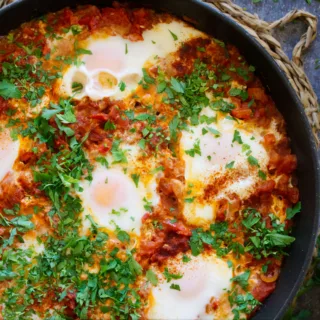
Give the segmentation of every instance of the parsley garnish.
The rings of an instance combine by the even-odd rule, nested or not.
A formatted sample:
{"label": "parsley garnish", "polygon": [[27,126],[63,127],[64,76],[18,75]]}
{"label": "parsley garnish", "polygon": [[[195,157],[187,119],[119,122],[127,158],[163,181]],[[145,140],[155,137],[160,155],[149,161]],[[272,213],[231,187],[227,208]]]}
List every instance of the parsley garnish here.
{"label": "parsley garnish", "polygon": [[260,167],[257,159],[251,155],[249,155],[247,159],[248,159],[248,161],[251,166],[255,166]]}
{"label": "parsley garnish", "polygon": [[178,274],[170,273],[167,267],[166,267],[163,274],[164,274],[165,278],[166,278],[167,282],[169,282],[173,279],[175,280],[180,279],[184,276],[182,274]]}
{"label": "parsley garnish", "polygon": [[2,80],[0,83],[0,96],[6,99],[12,98],[19,99],[22,97],[21,91],[15,85],[11,83],[6,80]]}
{"label": "parsley garnish", "polygon": [[229,92],[229,95],[232,96],[239,96],[242,100],[243,101],[247,100],[248,99],[248,95],[247,91],[242,90],[238,88],[231,88]]}
{"label": "parsley garnish", "polygon": [[127,160],[126,156],[125,151],[121,150],[120,147],[121,140],[117,139],[114,139],[113,142],[111,151],[113,158],[113,163],[127,163]]}
{"label": "parsley garnish", "polygon": [[173,32],[169,30],[169,31],[171,35],[174,40],[174,41],[178,40],[178,39],[177,35],[173,33]]}
{"label": "parsley garnish", "polygon": [[138,187],[140,176],[139,174],[131,174],[131,177],[134,182],[136,187],[138,188]]}
{"label": "parsley garnish", "polygon": [[243,211],[243,218],[242,223],[246,237],[245,244],[245,251],[251,253],[256,259],[260,259],[263,257],[275,256],[276,257],[281,254],[285,254],[283,249],[289,245],[294,242],[295,238],[288,235],[285,229],[285,225],[277,222],[277,218],[271,214],[269,216],[271,220],[272,224],[272,228],[267,228],[266,223],[262,218],[260,213],[254,209],[247,209]]}
{"label": "parsley garnish", "polygon": [[184,254],[182,258],[182,260],[185,264],[186,263],[192,260],[191,258]]}
{"label": "parsley garnish", "polygon": [[229,300],[231,307],[233,307],[232,311],[234,315],[234,319],[241,319],[241,314],[250,314],[255,308],[261,304],[258,300],[255,299],[251,293],[241,294],[239,294],[237,290],[235,290],[231,293],[229,293]]}
{"label": "parsley garnish", "polygon": [[248,286],[248,282],[250,275],[250,270],[246,270],[245,272],[239,275],[232,278],[231,277],[231,281],[235,282],[240,285],[242,289],[247,290]]}
{"label": "parsley garnish", "polygon": [[122,81],[120,81],[118,85],[121,92],[122,90],[122,92],[125,91],[126,87],[126,84]]}
{"label": "parsley garnish", "polygon": [[300,213],[301,209],[301,202],[296,203],[292,208],[287,208],[286,213],[286,215],[287,219],[291,219],[298,213]]}
{"label": "parsley garnish", "polygon": [[226,169],[232,169],[234,165],[235,161],[232,161],[227,164],[225,166]]}
{"label": "parsley garnish", "polygon": [[194,157],[196,154],[201,155],[200,143],[200,139],[197,139],[193,146],[193,148],[188,150],[185,150],[185,153],[192,157]]}
{"label": "parsley garnish", "polygon": [[177,284],[173,284],[173,282],[170,286],[170,289],[177,290],[177,291],[181,291],[180,286]]}
{"label": "parsley garnish", "polygon": [[150,283],[155,286],[158,284],[158,278],[156,274],[150,269],[148,271],[147,269],[146,276],[147,278]]}
{"label": "parsley garnish", "polygon": [[232,143],[234,142],[238,142],[240,144],[244,143],[243,142],[239,131],[237,130],[235,130],[234,133]]}

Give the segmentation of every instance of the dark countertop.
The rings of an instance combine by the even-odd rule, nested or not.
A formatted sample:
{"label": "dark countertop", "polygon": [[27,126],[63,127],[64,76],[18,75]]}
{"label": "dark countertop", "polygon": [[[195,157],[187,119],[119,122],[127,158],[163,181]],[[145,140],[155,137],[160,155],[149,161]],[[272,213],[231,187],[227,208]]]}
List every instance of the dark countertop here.
{"label": "dark countertop", "polygon": [[[263,0],[259,3],[255,4],[250,0],[232,0],[237,4],[245,8],[250,12],[257,13],[259,17],[268,21],[271,21],[279,19],[292,9],[303,9],[317,15],[320,20],[320,2],[316,0],[312,0],[310,5],[306,4],[306,0],[280,0],[276,3],[272,0]],[[304,64],[306,72],[318,97],[320,97],[320,67],[317,71],[315,68],[315,60],[320,58],[320,39],[319,34],[311,47],[305,54],[304,59]],[[291,52],[294,45],[298,42],[301,35],[305,32],[306,27],[302,21],[289,24],[282,30],[277,30],[275,33],[275,37],[281,42],[286,53],[291,57]],[[320,285],[319,287],[314,288],[298,299],[296,310],[298,312],[303,309],[311,310],[312,315],[302,319],[319,320],[320,318]],[[318,28],[320,33],[320,23],[319,21]],[[295,318],[298,320],[303,318]]]}
{"label": "dark countertop", "polygon": [[[305,0],[280,0],[276,3],[272,0],[263,0],[259,3],[253,5],[252,0],[232,0],[237,4],[245,8],[250,12],[257,13],[259,17],[268,21],[272,21],[277,20],[293,9],[302,9],[310,12],[318,16],[319,20],[320,20],[320,4],[319,0],[310,0],[312,5],[308,5]],[[319,35],[305,54],[304,59],[304,64],[306,72],[319,98],[320,96],[320,69],[315,70],[315,60],[320,58],[320,38]],[[297,22],[289,24],[282,30],[278,30],[275,32],[275,36],[281,43],[286,53],[291,57],[291,52],[293,47],[299,40],[301,35],[305,32],[306,28],[305,23],[298,21]],[[318,22],[318,32],[320,32],[320,21]]]}

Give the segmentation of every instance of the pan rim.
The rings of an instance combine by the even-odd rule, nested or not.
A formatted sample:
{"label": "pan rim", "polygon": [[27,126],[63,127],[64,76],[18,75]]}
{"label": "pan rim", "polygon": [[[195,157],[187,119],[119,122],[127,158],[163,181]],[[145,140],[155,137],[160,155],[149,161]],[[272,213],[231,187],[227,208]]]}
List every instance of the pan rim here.
{"label": "pan rim", "polygon": [[[205,10],[209,11],[214,15],[221,18],[224,22],[230,26],[247,39],[251,46],[255,47],[264,61],[274,70],[290,96],[294,102],[292,107],[297,109],[300,114],[301,120],[308,136],[312,152],[310,156],[314,166],[315,184],[314,196],[315,200],[315,209],[313,215],[313,222],[312,235],[307,247],[305,247],[305,260],[298,276],[286,297],[282,306],[278,310],[273,319],[281,319],[287,309],[298,291],[305,277],[312,259],[318,233],[320,221],[320,157],[313,134],[310,124],[308,120],[301,102],[297,95],[297,94],[289,82],[285,74],[280,67],[272,57],[257,40],[252,37],[241,25],[209,4],[198,0],[183,0],[191,5],[201,7]],[[31,0],[17,0],[1,9],[0,10],[0,19],[4,19],[7,12],[14,11],[25,2]],[[65,6],[69,6],[67,2]]]}

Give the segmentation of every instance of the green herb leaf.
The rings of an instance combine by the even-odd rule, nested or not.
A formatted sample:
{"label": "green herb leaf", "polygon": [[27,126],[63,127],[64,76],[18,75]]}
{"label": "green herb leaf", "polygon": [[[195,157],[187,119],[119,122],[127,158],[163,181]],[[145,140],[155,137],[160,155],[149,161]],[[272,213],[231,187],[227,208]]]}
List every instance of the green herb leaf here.
{"label": "green herb leaf", "polygon": [[298,213],[300,213],[301,209],[301,202],[299,202],[295,204],[294,207],[290,208],[287,208],[286,213],[286,217],[287,219],[291,219]]}
{"label": "green herb leaf", "polygon": [[171,121],[170,120],[169,126],[170,134],[171,138],[175,141],[177,140],[177,131],[180,121],[180,119],[178,115],[175,115]]}
{"label": "green herb leaf", "polygon": [[266,173],[265,173],[261,170],[258,171],[258,175],[262,180],[266,180],[267,176],[266,177]]}
{"label": "green herb leaf", "polygon": [[109,120],[105,123],[104,128],[104,130],[114,130],[116,129],[116,125],[112,122]]}
{"label": "green herb leaf", "polygon": [[185,197],[184,202],[189,203],[193,203],[195,198],[193,197],[191,198],[186,198]]}
{"label": "green herb leaf", "polygon": [[233,104],[221,99],[219,100],[217,100],[210,105],[211,108],[216,111],[220,111],[226,113],[227,113],[233,110],[236,107]]}
{"label": "green herb leaf", "polygon": [[178,93],[182,93],[183,95],[184,91],[184,86],[183,82],[181,82],[175,78],[173,76],[171,79],[171,87],[174,91]]}
{"label": "green herb leaf", "polygon": [[232,161],[227,164],[225,166],[226,169],[232,169],[234,165],[235,161]]}
{"label": "green herb leaf", "polygon": [[248,99],[248,95],[247,91],[237,88],[231,88],[229,91],[229,95],[232,96],[239,96],[242,100],[243,101],[247,100]]}
{"label": "green herb leaf", "polygon": [[156,274],[150,269],[148,271],[147,269],[146,276],[147,278],[150,283],[155,286],[158,284],[158,278]]}
{"label": "green herb leaf", "polygon": [[126,87],[126,84],[122,81],[120,81],[118,85],[121,92],[122,90],[122,92],[125,91]]}
{"label": "green herb leaf", "polygon": [[169,30],[170,33],[174,40],[174,41],[178,40],[178,39],[177,35],[173,33],[173,32]]}
{"label": "green herb leaf", "polygon": [[241,139],[240,132],[237,130],[235,130],[234,133],[232,143],[237,142],[240,144],[243,144],[242,137]]}
{"label": "green herb leaf", "polygon": [[197,154],[201,156],[200,141],[200,139],[197,139],[194,144],[192,149],[186,150],[185,149],[185,153],[192,157],[193,157]]}
{"label": "green herb leaf", "polygon": [[209,127],[205,128],[210,132],[217,137],[219,137],[221,134],[219,131],[213,128]]}
{"label": "green herb leaf", "polygon": [[241,287],[242,289],[247,290],[248,286],[248,282],[250,275],[250,270],[246,270],[245,272],[239,275],[232,278],[231,277],[231,281],[238,283]]}
{"label": "green herb leaf", "polygon": [[166,278],[167,282],[169,282],[173,279],[175,280],[180,279],[184,276],[182,274],[178,274],[170,273],[168,268],[166,267],[163,274],[164,274],[165,278]]}
{"label": "green herb leaf", "polygon": [[158,166],[160,167],[157,167],[149,172],[152,174],[155,174],[161,171],[164,171],[164,167],[162,166]]}
{"label": "green herb leaf", "polygon": [[158,83],[157,88],[157,93],[160,93],[164,92],[167,86],[167,83],[164,81],[160,81],[162,82]]}
{"label": "green herb leaf", "polygon": [[139,174],[131,174],[131,177],[134,182],[136,187],[138,188],[138,187],[140,176]]}
{"label": "green herb leaf", "polygon": [[249,155],[248,158],[247,158],[250,165],[260,167],[257,159],[251,155]]}
{"label": "green herb leaf", "polygon": [[81,92],[83,89],[83,84],[78,82],[73,82],[72,85],[72,92],[75,93]]}
{"label": "green herb leaf", "polygon": [[98,156],[95,160],[100,163],[107,168],[109,168],[109,164],[106,158],[101,156],[99,158]]}
{"label": "green herb leaf", "polygon": [[149,75],[146,69],[144,67],[142,70],[143,74],[143,78],[146,83],[149,84],[153,84],[155,83],[155,79],[149,76]]}
{"label": "green herb leaf", "polygon": [[177,290],[177,291],[181,291],[180,286],[177,284],[173,284],[173,282],[170,286],[170,289]]}
{"label": "green herb leaf", "polygon": [[275,233],[270,233],[272,234],[267,235],[268,238],[274,246],[283,247],[285,247],[289,245],[296,240],[294,239],[296,238],[287,235]]}
{"label": "green herb leaf", "polygon": [[185,264],[186,263],[192,260],[191,258],[184,254],[182,258],[182,260]]}
{"label": "green herb leaf", "polygon": [[19,99],[22,97],[22,93],[21,92],[15,85],[11,83],[6,80],[2,80],[1,82],[0,80],[0,96],[6,99],[12,98]]}

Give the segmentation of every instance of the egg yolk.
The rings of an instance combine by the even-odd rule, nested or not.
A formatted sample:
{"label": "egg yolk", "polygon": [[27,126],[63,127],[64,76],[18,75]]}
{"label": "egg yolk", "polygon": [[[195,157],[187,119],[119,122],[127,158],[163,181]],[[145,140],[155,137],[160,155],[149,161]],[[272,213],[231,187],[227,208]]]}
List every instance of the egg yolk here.
{"label": "egg yolk", "polygon": [[118,207],[121,203],[121,199],[126,199],[127,195],[126,194],[126,190],[123,186],[119,181],[114,181],[110,179],[109,178],[107,183],[103,182],[100,182],[94,187],[93,192],[93,198],[96,203],[101,206],[111,208]]}
{"label": "egg yolk", "polygon": [[124,50],[123,43],[112,41],[107,42],[99,41],[100,42],[95,42],[90,45],[90,50],[92,54],[87,56],[84,60],[86,67],[86,69],[90,72],[101,69],[107,69],[115,73],[119,73],[124,67]]}
{"label": "egg yolk", "polygon": [[118,82],[117,78],[111,74],[107,72],[103,71],[105,72],[100,72],[98,75],[98,81],[101,86],[106,89],[110,89],[116,86]]}
{"label": "egg yolk", "polygon": [[201,143],[204,147],[200,150],[203,151],[203,156],[208,159],[212,159],[210,161],[216,164],[223,166],[229,162],[235,160],[240,153],[241,155],[241,146],[237,143],[232,143],[233,133],[229,132],[224,132],[221,137],[215,138],[212,134],[208,133],[203,137]]}

